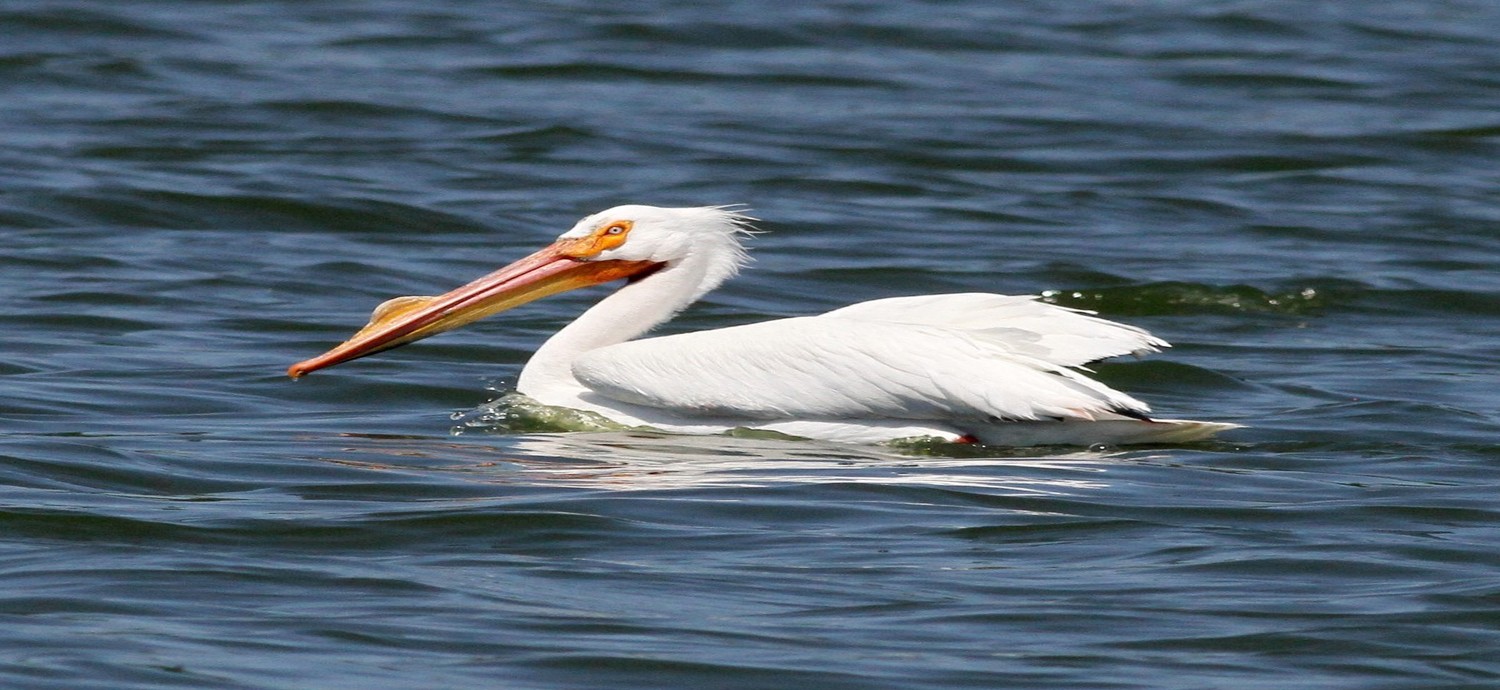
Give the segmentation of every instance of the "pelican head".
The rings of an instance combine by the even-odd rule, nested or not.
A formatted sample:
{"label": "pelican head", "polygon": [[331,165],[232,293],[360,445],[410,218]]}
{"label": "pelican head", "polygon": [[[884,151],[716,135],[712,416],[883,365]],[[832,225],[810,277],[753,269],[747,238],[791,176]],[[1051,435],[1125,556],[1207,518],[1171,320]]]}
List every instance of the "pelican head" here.
{"label": "pelican head", "polygon": [[553,294],[622,279],[638,281],[658,271],[691,262],[700,273],[692,300],[733,276],[747,259],[739,238],[750,231],[751,218],[728,207],[665,208],[641,205],[622,205],[585,217],[551,244],[537,252],[443,295],[397,297],[376,307],[367,325],[345,342],[319,356],[293,365],[287,373],[295,379],[314,371],[419,340]]}
{"label": "pelican head", "polygon": [[722,252],[722,258],[736,269],[746,259],[738,237],[748,231],[751,218],[725,207],[668,208],[640,205],[621,205],[586,217],[578,221],[572,229],[559,236],[558,242],[600,240],[601,250],[592,256],[582,256],[580,260],[604,260],[649,261],[665,264],[680,260],[696,252],[717,249]]}

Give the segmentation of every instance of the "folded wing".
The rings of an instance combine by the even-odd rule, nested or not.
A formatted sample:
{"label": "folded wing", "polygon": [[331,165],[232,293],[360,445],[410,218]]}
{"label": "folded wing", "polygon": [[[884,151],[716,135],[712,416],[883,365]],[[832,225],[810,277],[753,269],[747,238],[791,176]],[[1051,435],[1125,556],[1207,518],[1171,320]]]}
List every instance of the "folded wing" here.
{"label": "folded wing", "polygon": [[858,304],[815,317],[792,318],[730,328],[638,340],[594,350],[577,359],[572,371],[583,384],[607,398],[693,416],[762,419],[844,419],[979,420],[1108,419],[1146,415],[1147,405],[1080,374],[1075,368],[1095,360],[1167,346],[1143,330],[1021,297],[981,294],[955,294],[886,299]]}

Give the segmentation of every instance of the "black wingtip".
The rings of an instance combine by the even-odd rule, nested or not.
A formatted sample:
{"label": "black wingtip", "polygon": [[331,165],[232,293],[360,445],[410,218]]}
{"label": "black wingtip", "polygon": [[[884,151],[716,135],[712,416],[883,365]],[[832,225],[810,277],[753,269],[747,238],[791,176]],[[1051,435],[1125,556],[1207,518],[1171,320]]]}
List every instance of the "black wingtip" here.
{"label": "black wingtip", "polygon": [[1111,408],[1110,412],[1126,417],[1147,422],[1153,422],[1154,420],[1140,410],[1122,407]]}

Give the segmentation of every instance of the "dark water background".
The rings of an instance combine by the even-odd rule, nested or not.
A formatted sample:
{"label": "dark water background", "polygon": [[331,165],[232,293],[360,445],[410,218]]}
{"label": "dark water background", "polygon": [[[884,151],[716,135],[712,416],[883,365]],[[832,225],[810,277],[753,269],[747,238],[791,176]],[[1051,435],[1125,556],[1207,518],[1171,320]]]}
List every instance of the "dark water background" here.
{"label": "dark water background", "polygon": [[[1228,2],[478,3],[378,2],[0,2],[0,564],[0,686],[7,688],[1488,688],[1500,685],[1500,327],[1500,5],[1482,0],[1381,3]],[[749,204],[764,221],[754,268],[668,328],[710,328],[899,294],[964,290],[1034,293],[1150,328],[1178,346],[1161,357],[1101,367],[1101,375],[1171,415],[1246,423],[1222,442],[1182,448],[989,450],[922,455],[786,440],[529,433],[494,421],[478,407],[509,386],[531,349],[599,293],[556,297],[473,329],[291,383],[282,370],[342,339],[385,297],[441,291],[540,246],[583,214],[617,203]]]}

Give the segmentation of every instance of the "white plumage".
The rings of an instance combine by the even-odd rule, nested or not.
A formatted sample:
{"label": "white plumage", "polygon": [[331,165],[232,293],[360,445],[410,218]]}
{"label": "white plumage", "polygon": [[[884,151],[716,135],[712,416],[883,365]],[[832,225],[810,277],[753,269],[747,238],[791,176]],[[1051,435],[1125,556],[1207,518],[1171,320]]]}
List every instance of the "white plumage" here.
{"label": "white plumage", "polygon": [[719,207],[675,209],[625,205],[585,218],[549,248],[447,294],[433,298],[403,298],[387,303],[364,330],[331,352],[292,367],[293,376],[409,342],[564,289],[629,277],[630,281],[545,342],[524,369],[517,390],[541,403],[592,411],[619,423],[692,433],[712,433],[743,426],[840,441],[869,442],[924,435],[1001,444],[1176,442],[1203,438],[1234,425],[1150,418],[1147,405],[1084,375],[1078,368],[1099,359],[1158,350],[1168,344],[1141,329],[1023,297],[973,293],[892,298],[861,303],[823,314],[707,331],[634,340],[734,275],[745,257],[738,238],[748,227],[749,218]]}

